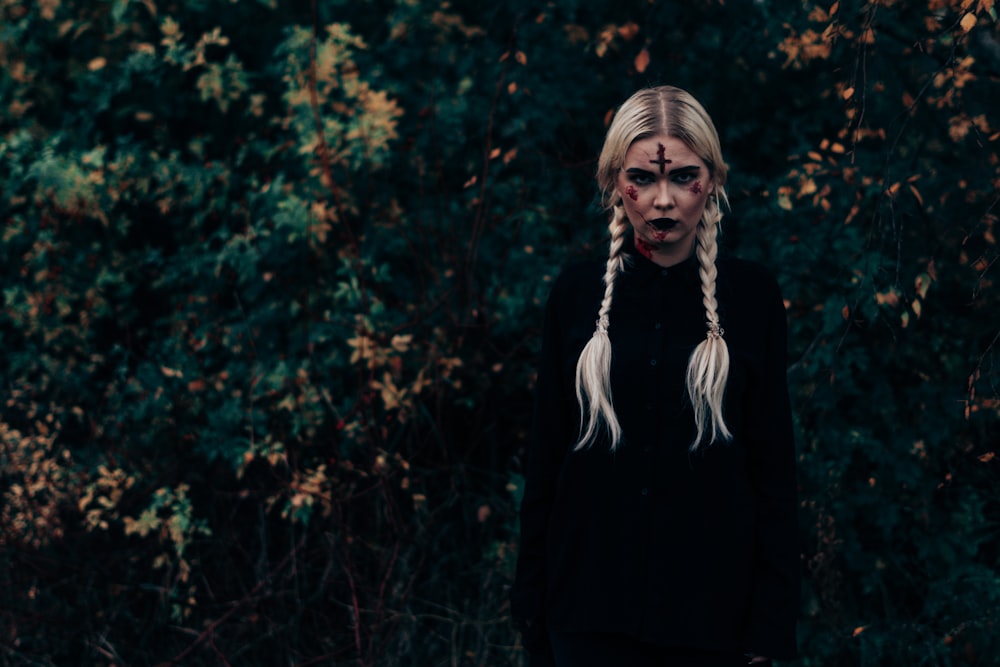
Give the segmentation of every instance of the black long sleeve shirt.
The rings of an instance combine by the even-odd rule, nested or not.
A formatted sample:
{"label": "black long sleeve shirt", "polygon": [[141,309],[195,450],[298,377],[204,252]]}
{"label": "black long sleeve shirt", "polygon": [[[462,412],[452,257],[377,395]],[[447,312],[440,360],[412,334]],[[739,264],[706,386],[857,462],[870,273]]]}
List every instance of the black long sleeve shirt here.
{"label": "black long sleeve shirt", "polygon": [[513,616],[520,620],[542,620],[550,628],[567,632],[611,632],[635,635],[647,642],[692,649],[750,651],[775,658],[794,658],[799,589],[794,441],[786,378],[786,319],[778,284],[765,268],[753,263],[724,257],[718,261],[717,297],[721,324],[731,359],[723,415],[734,439],[688,451],[696,430],[684,383],[689,354],[707,335],[697,258],[666,269],[631,253],[627,270],[616,279],[609,329],[613,352],[611,383],[614,407],[625,436],[615,452],[601,439],[586,449],[573,451],[582,423],[574,389],[574,371],[580,351],[592,335],[603,291],[604,261],[571,266],[555,282],[547,305],[533,431],[529,446],[517,574],[511,598]]}

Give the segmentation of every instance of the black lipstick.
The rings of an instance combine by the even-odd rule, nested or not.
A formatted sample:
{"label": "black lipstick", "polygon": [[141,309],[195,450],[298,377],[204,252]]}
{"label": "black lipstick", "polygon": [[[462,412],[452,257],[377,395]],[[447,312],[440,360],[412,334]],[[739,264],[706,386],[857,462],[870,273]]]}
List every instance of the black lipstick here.
{"label": "black lipstick", "polygon": [[667,218],[656,218],[658,219],[647,220],[648,224],[658,231],[666,231],[672,228],[678,224],[678,220]]}

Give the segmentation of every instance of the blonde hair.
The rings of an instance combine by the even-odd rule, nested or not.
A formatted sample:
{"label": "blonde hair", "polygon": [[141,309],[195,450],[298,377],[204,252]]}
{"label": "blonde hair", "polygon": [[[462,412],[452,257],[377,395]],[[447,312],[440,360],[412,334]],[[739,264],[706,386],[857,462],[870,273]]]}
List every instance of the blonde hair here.
{"label": "blonde hair", "polygon": [[729,355],[719,318],[716,297],[716,278],[717,236],[723,205],[729,205],[725,190],[727,168],[722,157],[717,131],[704,108],[687,92],[669,85],[636,92],[619,108],[609,128],[598,162],[597,177],[603,207],[610,212],[610,249],[604,277],[605,291],[598,314],[595,333],[579,355],[576,371],[576,394],[581,410],[580,437],[574,449],[588,447],[603,432],[607,433],[614,451],[622,441],[622,430],[614,410],[610,384],[611,367],[610,314],[616,278],[624,268],[623,246],[628,224],[623,206],[615,188],[616,176],[623,165],[627,149],[638,139],[662,134],[682,140],[708,167],[713,189],[697,228],[696,247],[707,328],[706,338],[691,352],[686,375],[686,387],[693,409],[696,431],[691,449],[720,440],[729,440],[732,436],[723,418],[723,401],[729,368]]}

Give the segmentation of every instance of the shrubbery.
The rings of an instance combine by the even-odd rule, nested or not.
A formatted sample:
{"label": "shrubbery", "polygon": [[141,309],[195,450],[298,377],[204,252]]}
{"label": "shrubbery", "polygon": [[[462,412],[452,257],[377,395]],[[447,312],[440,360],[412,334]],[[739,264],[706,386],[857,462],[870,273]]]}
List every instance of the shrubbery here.
{"label": "shrubbery", "polygon": [[784,286],[790,325],[790,378],[798,421],[804,590],[799,665],[997,665],[1000,630],[1000,393],[996,388],[1000,301],[995,285],[1000,123],[994,100],[1000,69],[997,9],[991,0],[832,3],[601,2],[298,2],[0,0],[0,154],[4,308],[0,316],[4,402],[0,421],[0,654],[8,665],[212,664],[516,665],[522,656],[505,607],[517,542],[516,514],[542,307],[550,281],[571,258],[602,253],[605,222],[595,205],[594,162],[610,112],[635,88],[652,83],[680,84],[701,98],[718,124],[732,175],[724,248],[771,265]]}

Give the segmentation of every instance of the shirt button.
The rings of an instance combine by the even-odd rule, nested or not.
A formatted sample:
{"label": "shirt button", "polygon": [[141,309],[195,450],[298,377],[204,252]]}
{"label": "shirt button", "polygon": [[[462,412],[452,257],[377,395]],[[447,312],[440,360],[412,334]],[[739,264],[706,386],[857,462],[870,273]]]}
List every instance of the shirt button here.
{"label": "shirt button", "polygon": [[653,403],[649,402],[648,401],[645,405],[645,409],[648,411],[652,411],[654,407]]}
{"label": "shirt button", "polygon": [[656,322],[654,326],[654,329],[657,330],[661,330],[662,326],[662,323],[660,322]]}
{"label": "shirt button", "polygon": [[649,491],[648,488],[644,488],[646,487],[642,488],[640,492],[643,497],[648,496]]}
{"label": "shirt button", "polygon": [[651,446],[647,446],[649,445],[643,447],[643,452],[647,454],[651,452]]}
{"label": "shirt button", "polygon": [[657,360],[656,358],[652,358],[649,363],[650,363],[651,366],[656,366],[657,364]]}
{"label": "shirt button", "polygon": [[669,273],[667,269],[663,268],[665,269],[661,269],[660,274],[662,277],[666,277],[668,274]]}

